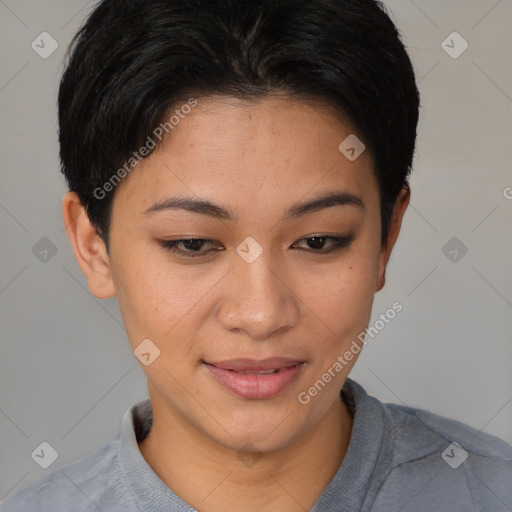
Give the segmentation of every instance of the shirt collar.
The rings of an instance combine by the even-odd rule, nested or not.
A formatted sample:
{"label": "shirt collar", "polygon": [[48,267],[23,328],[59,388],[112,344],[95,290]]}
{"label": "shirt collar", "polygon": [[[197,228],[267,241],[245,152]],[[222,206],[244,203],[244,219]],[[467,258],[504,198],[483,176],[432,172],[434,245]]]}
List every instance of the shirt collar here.
{"label": "shirt collar", "polygon": [[[361,510],[372,476],[378,464],[386,464],[390,458],[390,451],[383,446],[384,434],[384,408],[378,400],[368,395],[362,387],[351,379],[347,379],[339,396],[346,404],[353,417],[353,424],[351,437],[346,455],[337,473],[317,501],[310,512],[325,512],[342,509],[346,512],[356,512]],[[150,431],[152,424],[152,410],[149,398],[135,404],[127,410],[123,417],[119,450],[119,460],[122,474],[136,504],[138,510],[150,510],[154,512],[191,512],[195,510],[175,494],[157,475],[141,454],[138,444]]]}

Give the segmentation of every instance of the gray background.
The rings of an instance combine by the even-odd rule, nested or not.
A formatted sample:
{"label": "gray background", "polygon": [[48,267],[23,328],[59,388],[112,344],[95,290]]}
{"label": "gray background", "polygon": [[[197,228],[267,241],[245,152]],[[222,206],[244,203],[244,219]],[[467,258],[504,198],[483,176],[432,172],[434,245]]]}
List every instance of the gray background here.
{"label": "gray background", "polygon": [[[422,407],[463,422],[512,442],[512,268],[512,149],[512,41],[509,30],[512,13],[511,0],[392,0],[385,2],[407,45],[418,77],[422,103],[411,203],[389,268],[387,285],[376,297],[371,324],[397,300],[405,309],[369,342],[351,376],[382,400]],[[0,222],[2,231],[0,285],[1,330],[0,377],[0,500],[62,465],[92,452],[119,435],[121,417],[127,408],[147,395],[144,375],[130,349],[115,300],[97,301],[89,292],[72,253],[61,219],[61,198],[66,189],[58,167],[56,100],[64,50],[93,4],[77,0],[0,0],[0,119],[1,161]],[[48,441],[60,454],[52,466],[44,471],[30,456],[41,441]],[[60,44],[51,56],[43,60],[30,45],[45,30]],[[467,50],[455,60],[440,45],[455,30],[470,44]],[[41,253],[48,247],[47,236],[58,252]],[[460,42],[448,40],[453,52],[461,48]],[[460,247],[444,244],[456,236]]]}

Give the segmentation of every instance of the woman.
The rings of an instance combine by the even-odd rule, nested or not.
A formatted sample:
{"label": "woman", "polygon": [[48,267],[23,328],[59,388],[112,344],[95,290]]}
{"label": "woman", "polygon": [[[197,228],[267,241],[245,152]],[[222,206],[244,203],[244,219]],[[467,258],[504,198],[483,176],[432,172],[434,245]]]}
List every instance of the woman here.
{"label": "woman", "polygon": [[[148,379],[149,399],[134,405],[124,416],[120,439],[38,481],[5,502],[3,510],[202,511],[349,511],[506,510],[512,508],[512,449],[506,443],[429,412],[379,402],[348,377],[365,342],[374,294],[384,286],[386,267],[411,196],[408,183],[415,146],[419,99],[412,65],[396,29],[380,3],[373,0],[277,0],[244,2],[223,0],[101,1],[76,37],[59,91],[59,127],[62,167],[70,189],[63,201],[64,220],[75,255],[96,298],[117,297],[132,349]],[[400,313],[402,305],[395,302],[384,316]]]}

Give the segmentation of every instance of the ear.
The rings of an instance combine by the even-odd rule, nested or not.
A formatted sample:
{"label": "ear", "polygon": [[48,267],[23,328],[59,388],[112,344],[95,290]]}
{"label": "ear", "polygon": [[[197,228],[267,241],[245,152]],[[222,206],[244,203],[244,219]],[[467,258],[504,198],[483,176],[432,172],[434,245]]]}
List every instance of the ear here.
{"label": "ear", "polygon": [[110,265],[110,260],[104,243],[90,222],[86,212],[75,192],[67,192],[63,198],[62,209],[65,228],[73,249],[77,262],[87,279],[91,293],[96,297],[101,299],[115,297],[115,290]]}
{"label": "ear", "polygon": [[394,245],[398,237],[400,230],[403,217],[410,200],[410,189],[408,185],[406,185],[401,189],[394,206],[392,217],[388,234],[385,244],[382,246],[379,258],[379,267],[378,272],[377,287],[376,291],[380,291],[385,286],[385,275],[388,262]]}

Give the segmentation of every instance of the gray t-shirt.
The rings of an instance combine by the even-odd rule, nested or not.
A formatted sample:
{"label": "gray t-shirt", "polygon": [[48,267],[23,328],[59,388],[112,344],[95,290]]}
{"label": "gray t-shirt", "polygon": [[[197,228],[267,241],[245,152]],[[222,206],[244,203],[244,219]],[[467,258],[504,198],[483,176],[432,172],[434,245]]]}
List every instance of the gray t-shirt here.
{"label": "gray t-shirt", "polygon": [[[419,512],[430,511],[468,512],[472,511],[499,512],[512,511],[512,445],[464,425],[419,409],[384,403],[368,395],[360,385],[348,378],[341,395],[354,417],[352,433],[347,453],[336,475],[319,498],[310,512],[342,511],[347,512]],[[143,458],[137,444],[149,431],[153,422],[149,399],[133,405],[123,416],[121,438],[112,442],[87,457],[66,465],[38,480],[0,504],[1,512],[192,512],[196,510],[182,500],[160,479]]]}

